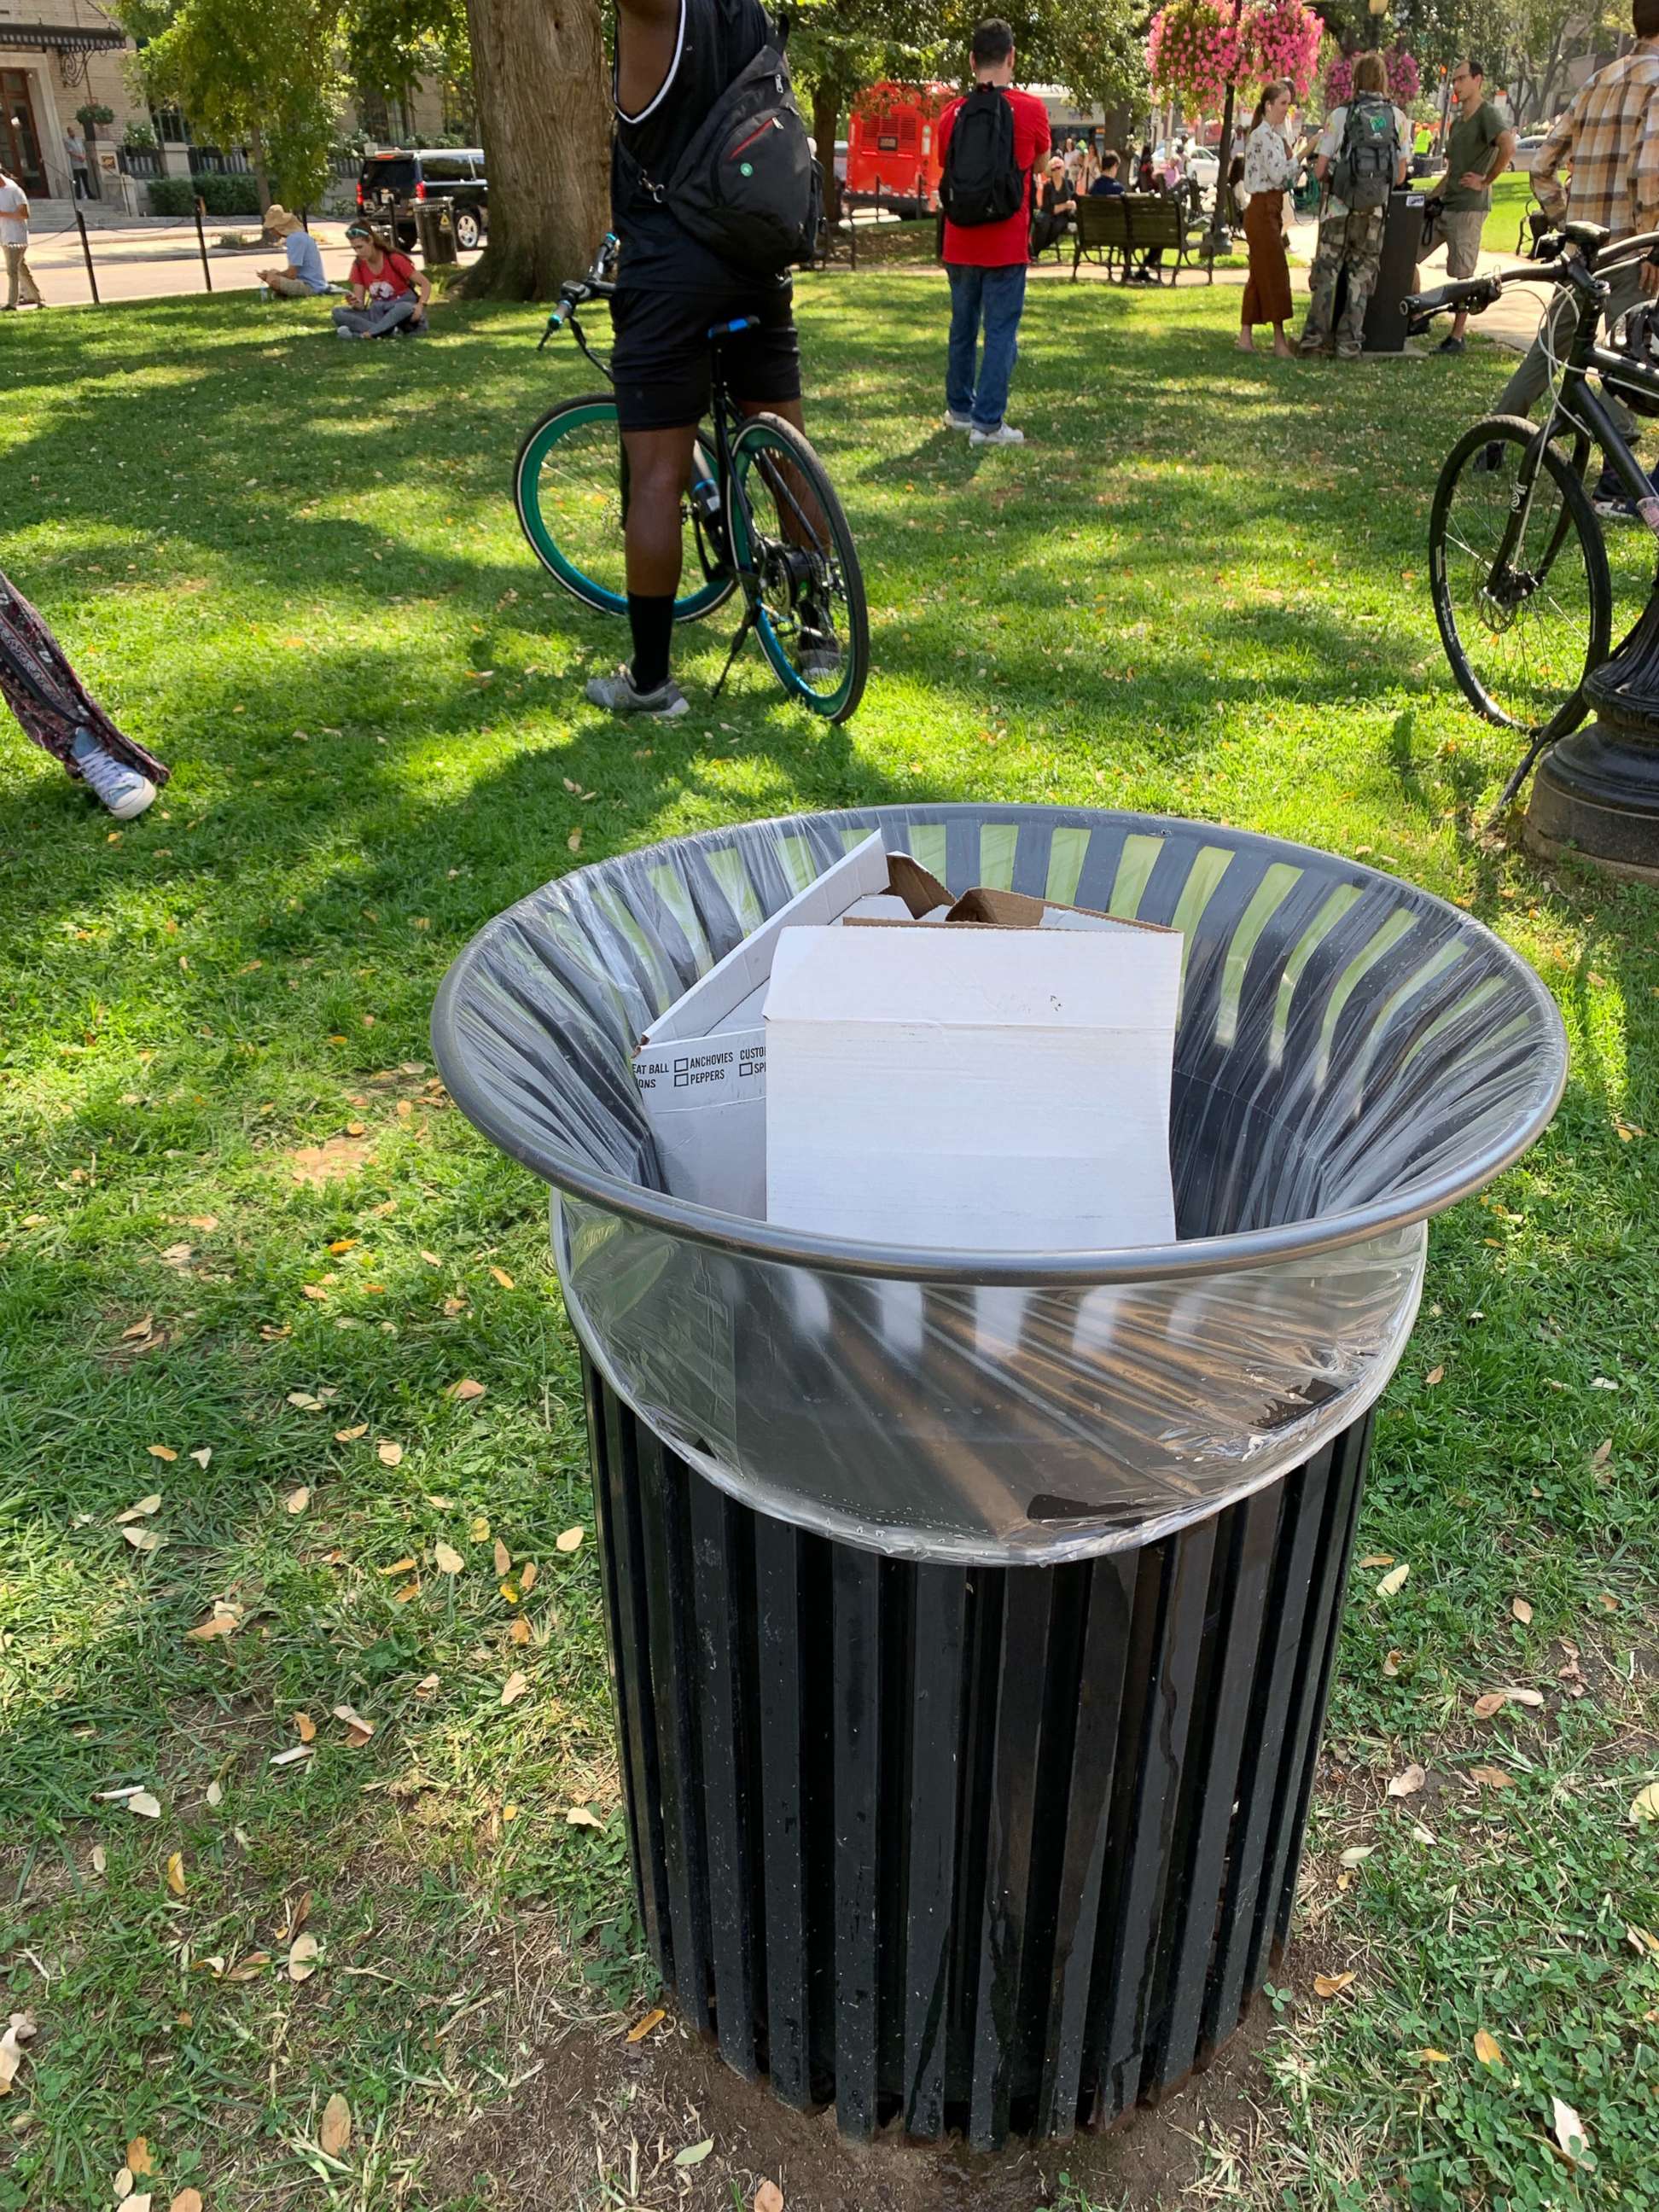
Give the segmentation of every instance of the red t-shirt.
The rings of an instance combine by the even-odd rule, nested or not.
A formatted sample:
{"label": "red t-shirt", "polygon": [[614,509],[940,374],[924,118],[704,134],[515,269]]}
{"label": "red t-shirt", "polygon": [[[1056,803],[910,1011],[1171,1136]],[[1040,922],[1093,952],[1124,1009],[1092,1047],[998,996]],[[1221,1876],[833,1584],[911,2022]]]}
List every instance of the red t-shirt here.
{"label": "red t-shirt", "polygon": [[[948,264],[989,268],[1025,264],[1029,257],[1030,178],[1034,165],[1051,144],[1048,114],[1041,100],[1016,87],[1003,88],[1013,111],[1015,159],[1027,175],[1026,208],[1001,222],[964,228],[945,221],[943,258]],[[960,98],[945,108],[939,121],[939,145],[941,164],[945,161],[955,118],[963,102]]]}
{"label": "red t-shirt", "polygon": [[409,258],[398,252],[384,256],[379,271],[371,271],[362,258],[355,259],[349,273],[348,284],[361,288],[370,300],[379,304],[414,289],[415,266]]}

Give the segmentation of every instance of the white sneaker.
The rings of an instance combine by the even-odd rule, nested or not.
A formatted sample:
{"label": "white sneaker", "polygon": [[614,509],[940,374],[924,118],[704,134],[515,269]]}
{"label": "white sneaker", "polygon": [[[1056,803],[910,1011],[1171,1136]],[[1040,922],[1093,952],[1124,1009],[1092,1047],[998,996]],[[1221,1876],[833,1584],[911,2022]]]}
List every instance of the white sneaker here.
{"label": "white sneaker", "polygon": [[960,413],[947,407],[945,419],[948,427],[960,430],[970,430],[974,428],[971,415]]}
{"label": "white sneaker", "polygon": [[971,428],[969,443],[975,447],[986,446],[1002,447],[1020,445],[1025,442],[1024,432],[1005,421],[994,430],[987,431],[976,428]]}
{"label": "white sneaker", "polygon": [[77,731],[72,744],[72,757],[85,781],[114,819],[126,822],[143,813],[155,800],[157,788],[150,780],[102,748],[85,729]]}

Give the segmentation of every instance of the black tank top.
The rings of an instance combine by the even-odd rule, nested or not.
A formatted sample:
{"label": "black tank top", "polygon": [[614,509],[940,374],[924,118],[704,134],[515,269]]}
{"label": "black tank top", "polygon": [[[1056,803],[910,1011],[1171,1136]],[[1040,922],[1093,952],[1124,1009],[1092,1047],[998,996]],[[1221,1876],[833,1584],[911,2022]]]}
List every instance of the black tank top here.
{"label": "black tank top", "polygon": [[613,100],[617,118],[611,179],[613,226],[621,241],[617,288],[697,292],[738,286],[754,289],[754,275],[728,264],[682,229],[670,212],[638,185],[629,161],[656,183],[666,181],[718,99],[771,38],[770,25],[759,0],[681,0],[677,48],[663,84],[641,113],[630,119],[617,104],[617,80],[613,68]]}

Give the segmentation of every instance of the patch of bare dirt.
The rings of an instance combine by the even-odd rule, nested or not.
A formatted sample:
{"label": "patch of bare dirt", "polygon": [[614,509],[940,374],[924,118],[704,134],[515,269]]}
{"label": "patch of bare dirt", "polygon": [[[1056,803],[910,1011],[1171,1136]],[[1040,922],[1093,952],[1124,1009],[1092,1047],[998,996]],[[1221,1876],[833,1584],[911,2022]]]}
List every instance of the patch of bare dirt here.
{"label": "patch of bare dirt", "polygon": [[[1060,2177],[1098,2204],[1159,2212],[1196,2195],[1206,2178],[1246,2163],[1260,2124],[1252,2094],[1261,2084],[1261,2054],[1273,2027],[1272,2009],[1261,2002],[1212,2069],[1111,2132],[1036,2148],[1014,2144],[999,2156],[975,2154],[958,2140],[937,2146],[915,2143],[891,2127],[867,2146],[847,2142],[837,2132],[832,2111],[799,2114],[726,2069],[712,2044],[666,2023],[649,2042],[629,2047],[614,2027],[602,2036],[579,2027],[555,2033],[525,2054],[511,2098],[473,2118],[437,2148],[421,2174],[422,2191],[436,2202],[471,2186],[491,2206],[627,2206],[642,2212],[731,2212],[735,2200],[750,2207],[763,2181],[775,2183],[788,2212],[1033,2212],[1066,2200]],[[680,2165],[677,2156],[712,2140],[713,2148],[694,2164]]]}

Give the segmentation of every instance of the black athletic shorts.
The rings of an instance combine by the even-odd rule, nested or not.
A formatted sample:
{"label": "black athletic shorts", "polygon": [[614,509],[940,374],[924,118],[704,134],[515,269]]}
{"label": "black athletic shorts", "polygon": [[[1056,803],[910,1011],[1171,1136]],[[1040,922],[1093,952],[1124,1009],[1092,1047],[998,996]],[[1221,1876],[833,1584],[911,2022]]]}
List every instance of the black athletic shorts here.
{"label": "black athletic shorts", "polygon": [[623,430],[661,429],[695,425],[704,416],[709,404],[711,370],[710,327],[745,316],[754,316],[761,326],[724,342],[723,356],[728,389],[738,400],[769,404],[800,397],[799,353],[793,315],[793,288],[785,285],[714,295],[641,289],[620,291],[610,301],[614,337],[611,363],[620,425]]}

